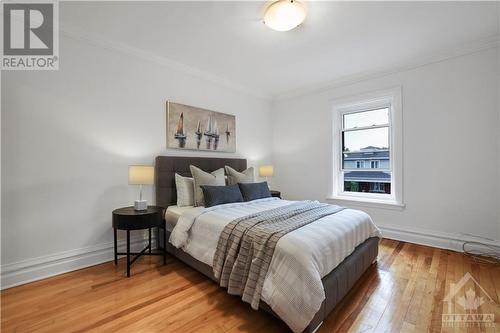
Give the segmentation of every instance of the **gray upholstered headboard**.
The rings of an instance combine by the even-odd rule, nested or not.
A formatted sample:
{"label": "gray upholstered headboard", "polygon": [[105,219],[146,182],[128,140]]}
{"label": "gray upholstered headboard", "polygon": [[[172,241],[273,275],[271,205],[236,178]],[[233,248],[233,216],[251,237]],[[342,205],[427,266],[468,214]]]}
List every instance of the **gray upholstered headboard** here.
{"label": "gray upholstered headboard", "polygon": [[156,198],[156,205],[164,207],[175,205],[177,201],[175,181],[175,172],[183,176],[191,176],[189,166],[194,165],[208,172],[212,172],[227,165],[239,171],[245,170],[247,166],[247,162],[246,159],[231,158],[213,158],[191,157],[157,156],[155,162],[155,176]]}

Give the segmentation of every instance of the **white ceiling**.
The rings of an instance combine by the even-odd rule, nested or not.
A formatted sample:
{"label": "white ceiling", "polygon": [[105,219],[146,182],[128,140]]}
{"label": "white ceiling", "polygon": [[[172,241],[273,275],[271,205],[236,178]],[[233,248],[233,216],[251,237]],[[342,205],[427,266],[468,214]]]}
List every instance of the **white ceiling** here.
{"label": "white ceiling", "polygon": [[289,32],[274,32],[261,22],[265,2],[61,2],[60,9],[61,27],[73,27],[94,35],[138,49],[147,51],[211,74],[268,96],[275,96],[291,91],[377,71],[385,71],[405,65],[416,60],[462,47],[471,43],[498,35],[498,4],[494,2],[312,2],[308,1],[308,15],[303,25]]}

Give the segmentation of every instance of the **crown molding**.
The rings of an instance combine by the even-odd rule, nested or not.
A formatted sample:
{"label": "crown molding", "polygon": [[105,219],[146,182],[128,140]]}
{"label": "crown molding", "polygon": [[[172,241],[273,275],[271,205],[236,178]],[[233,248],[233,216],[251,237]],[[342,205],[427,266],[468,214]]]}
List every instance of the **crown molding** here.
{"label": "crown molding", "polygon": [[72,39],[89,43],[110,50],[168,67],[237,92],[268,101],[276,102],[322,92],[348,85],[372,79],[375,79],[394,74],[415,69],[421,67],[455,58],[461,57],[500,46],[500,35],[495,35],[484,38],[471,43],[464,44],[456,48],[425,56],[416,57],[412,60],[403,65],[389,68],[383,68],[371,71],[367,71],[343,77],[335,80],[307,86],[272,95],[236,83],[228,79],[173,60],[153,52],[134,47],[124,43],[109,40],[96,35],[90,34],[81,29],[65,24],[60,24],[60,34],[64,36]]}
{"label": "crown molding", "polygon": [[274,95],[273,102],[277,102],[317,93],[325,92],[329,90],[368,80],[375,79],[394,74],[415,69],[421,67],[460,57],[465,56],[489,49],[498,48],[500,45],[500,35],[496,35],[481,39],[474,42],[465,44],[453,49],[425,56],[417,57],[403,65],[394,67],[362,72],[357,74],[348,76],[331,81],[313,85],[311,85]]}
{"label": "crown molding", "polygon": [[60,26],[60,35],[79,41],[91,44],[113,51],[134,57],[179,71],[203,80],[210,82],[228,89],[254,97],[268,101],[272,101],[272,96],[264,93],[244,86],[225,78],[173,60],[153,52],[134,47],[128,44],[110,40],[96,35],[87,33],[83,30],[70,25],[61,23]]}

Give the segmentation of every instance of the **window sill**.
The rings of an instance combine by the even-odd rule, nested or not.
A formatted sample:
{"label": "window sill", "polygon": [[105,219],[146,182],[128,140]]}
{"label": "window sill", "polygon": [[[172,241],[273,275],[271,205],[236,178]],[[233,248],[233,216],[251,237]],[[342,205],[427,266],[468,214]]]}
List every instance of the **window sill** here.
{"label": "window sill", "polygon": [[328,201],[332,201],[336,203],[341,203],[354,206],[375,208],[388,209],[393,210],[397,210],[401,211],[405,209],[405,204],[397,203],[391,200],[382,200],[376,199],[362,198],[347,196],[331,196],[326,198]]}

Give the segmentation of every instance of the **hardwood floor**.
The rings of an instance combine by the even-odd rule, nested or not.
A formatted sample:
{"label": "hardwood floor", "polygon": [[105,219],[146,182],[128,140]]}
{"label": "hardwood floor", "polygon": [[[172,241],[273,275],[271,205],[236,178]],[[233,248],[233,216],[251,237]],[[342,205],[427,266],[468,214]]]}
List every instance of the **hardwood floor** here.
{"label": "hardwood floor", "polygon": [[[3,332],[218,332],[288,332],[286,325],[264,312],[252,310],[237,298],[227,294],[213,282],[171,256],[166,266],[161,266],[159,257],[146,257],[139,260],[132,268],[132,276],[126,279],[123,259],[116,268],[111,262],[6,290],[1,292],[1,327]],[[477,263],[460,253],[391,240],[381,240],[378,264],[371,267],[323,324],[318,332],[500,332],[500,267]],[[465,312],[456,302],[449,307],[443,300],[450,290],[452,282],[457,283],[468,271],[481,286],[476,285],[471,278],[457,293],[457,297],[467,296],[466,291],[470,289],[487,301],[478,308],[479,313],[490,313],[495,315],[493,326],[451,327],[442,324],[442,314]],[[486,294],[492,298],[491,303]]]}

